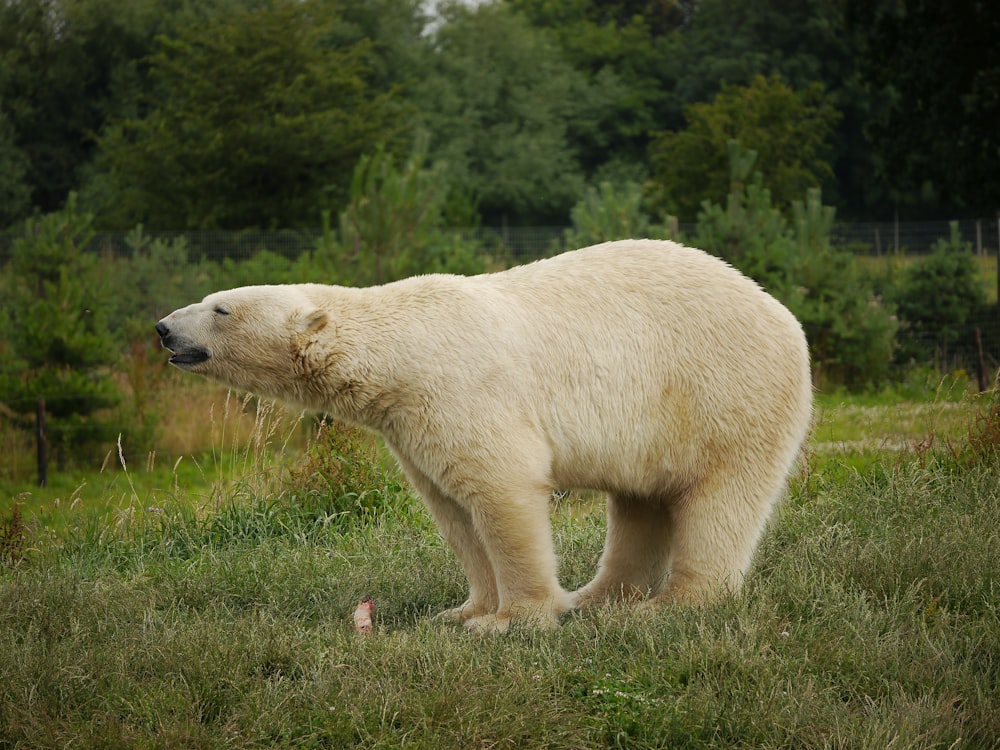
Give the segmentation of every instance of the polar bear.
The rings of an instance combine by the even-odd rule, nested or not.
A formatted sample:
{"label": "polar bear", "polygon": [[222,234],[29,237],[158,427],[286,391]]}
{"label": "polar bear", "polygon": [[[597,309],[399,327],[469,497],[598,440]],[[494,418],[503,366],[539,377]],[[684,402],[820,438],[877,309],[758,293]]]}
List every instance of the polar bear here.
{"label": "polar bear", "polygon": [[[735,269],[707,253],[668,241],[630,240],[599,244],[496,273],[471,277],[428,274],[366,289],[310,284],[247,287],[217,292],[160,320],[155,327],[175,366],[257,394],[282,399],[380,432],[457,556],[469,581],[469,599],[442,615],[475,631],[505,631],[514,620],[535,626],[555,626],[562,612],[612,601],[639,602],[654,608],[675,600],[703,601],[739,587],[774,504],[779,497],[811,423],[812,393],[807,346],[801,325],[784,306]],[[607,493],[607,541],[592,581],[571,594],[560,586],[547,508],[556,489],[591,489]]]}

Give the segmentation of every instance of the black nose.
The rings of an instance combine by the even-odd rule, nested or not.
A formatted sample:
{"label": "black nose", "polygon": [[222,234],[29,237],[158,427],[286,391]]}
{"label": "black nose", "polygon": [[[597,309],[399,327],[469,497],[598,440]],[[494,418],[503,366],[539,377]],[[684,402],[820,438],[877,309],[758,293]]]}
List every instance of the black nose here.
{"label": "black nose", "polygon": [[161,321],[156,324],[155,329],[161,338],[165,338],[169,332],[169,328]]}

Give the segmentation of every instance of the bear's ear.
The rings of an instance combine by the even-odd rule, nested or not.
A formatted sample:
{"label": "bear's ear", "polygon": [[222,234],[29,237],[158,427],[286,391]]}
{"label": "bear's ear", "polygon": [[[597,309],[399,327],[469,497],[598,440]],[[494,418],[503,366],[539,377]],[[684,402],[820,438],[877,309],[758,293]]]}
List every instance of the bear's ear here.
{"label": "bear's ear", "polygon": [[326,312],[320,309],[313,309],[299,319],[298,324],[299,333],[305,334],[317,332],[326,326],[328,321],[328,317]]}

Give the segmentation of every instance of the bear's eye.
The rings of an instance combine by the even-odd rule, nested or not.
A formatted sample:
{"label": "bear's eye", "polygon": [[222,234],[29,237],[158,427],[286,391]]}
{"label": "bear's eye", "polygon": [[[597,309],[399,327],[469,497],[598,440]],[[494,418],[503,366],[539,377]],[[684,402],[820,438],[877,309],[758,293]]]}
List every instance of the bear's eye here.
{"label": "bear's eye", "polygon": [[216,306],[214,309],[214,313],[221,315],[229,315],[230,311],[224,307],[220,306]]}

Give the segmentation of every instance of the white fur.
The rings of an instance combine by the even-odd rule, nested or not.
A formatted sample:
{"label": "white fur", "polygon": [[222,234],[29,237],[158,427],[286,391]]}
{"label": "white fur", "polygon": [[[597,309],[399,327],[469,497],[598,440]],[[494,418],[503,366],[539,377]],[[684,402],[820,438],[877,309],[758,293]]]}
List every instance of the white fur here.
{"label": "white fur", "polygon": [[[313,284],[248,287],[215,293],[161,320],[164,343],[178,355],[198,347],[210,355],[204,362],[178,365],[239,388],[297,403],[381,432],[457,555],[470,581],[469,600],[446,614],[475,630],[505,630],[513,617],[548,626],[569,608],[649,596],[649,607],[680,597],[702,600],[740,586],[760,536],[808,430],[812,397],[807,348],[801,327],[785,307],[727,264],[705,253],[670,242],[631,239],[594,246],[498,273],[469,277],[430,274],[364,290]],[[560,587],[547,509],[553,489],[592,488],[609,493],[607,542],[594,580],[571,595]]]}

